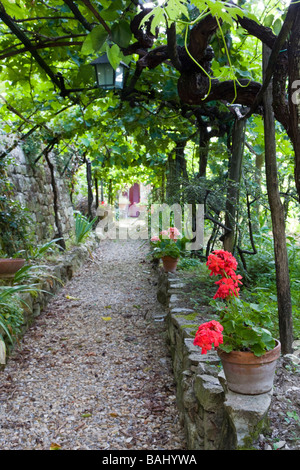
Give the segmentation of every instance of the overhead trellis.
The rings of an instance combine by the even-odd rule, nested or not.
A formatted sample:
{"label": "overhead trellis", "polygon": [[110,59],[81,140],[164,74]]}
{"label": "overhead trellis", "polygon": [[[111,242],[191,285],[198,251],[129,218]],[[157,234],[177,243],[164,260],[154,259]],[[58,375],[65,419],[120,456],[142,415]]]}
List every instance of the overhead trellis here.
{"label": "overhead trellis", "polygon": [[[25,81],[23,76],[18,77],[17,66],[26,67],[32,93],[34,87],[30,81],[34,74],[40,73],[33,63],[38,64],[54,86],[58,104],[62,110],[71,101],[74,106],[91,96],[91,101],[100,97],[92,78],[91,60],[104,52],[108,53],[109,58],[115,68],[121,60],[131,64],[124,89],[117,99],[129,102],[132,108],[161,100],[160,91],[170,73],[177,87],[177,110],[184,115],[191,111],[204,115],[206,111],[205,104],[211,103],[217,109],[222,103],[231,112],[236,113],[236,107],[242,107],[239,111],[240,117],[249,116],[253,111],[263,113],[261,94],[272,77],[273,83],[273,105],[276,119],[283,125],[294,145],[296,157],[296,183],[300,195],[300,164],[298,128],[299,115],[297,105],[291,100],[292,82],[287,83],[288,76],[295,78],[299,48],[297,40],[300,18],[300,5],[296,0],[292,0],[281,29],[271,28],[256,20],[249,12],[247,2],[235,3],[218,0],[197,0],[191,5],[185,0],[170,0],[151,9],[136,1],[118,0],[114,1],[106,0],[47,0],[40,2],[25,0],[3,0],[0,4],[0,61],[13,77],[12,82]],[[232,62],[231,52],[226,43],[226,31],[236,27],[244,31],[241,37],[251,36],[273,49],[264,85],[260,77],[248,75],[246,79],[238,75],[239,71]],[[223,77],[214,73],[213,64],[219,60],[226,73]],[[222,54],[217,49],[213,39],[219,34]],[[158,72],[161,81],[156,87],[152,85]],[[48,91],[47,99],[51,98],[51,107],[56,96]],[[65,103],[59,102],[59,98],[65,99]],[[174,100],[168,102],[174,104]]]}

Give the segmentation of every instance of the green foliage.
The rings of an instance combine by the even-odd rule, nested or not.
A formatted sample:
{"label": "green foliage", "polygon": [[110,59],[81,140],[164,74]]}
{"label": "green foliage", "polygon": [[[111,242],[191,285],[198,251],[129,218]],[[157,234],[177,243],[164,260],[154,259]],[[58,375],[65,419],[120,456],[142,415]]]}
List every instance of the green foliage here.
{"label": "green foliage", "polygon": [[11,200],[5,195],[0,196],[0,236],[1,250],[9,256],[11,257],[15,255],[17,251],[24,247],[27,241],[27,231],[26,229],[29,217],[24,209],[16,202]]}
{"label": "green foliage", "polygon": [[180,235],[178,236],[181,238],[174,239],[165,234],[164,235],[162,231],[159,236],[151,239],[150,243],[151,249],[149,254],[154,258],[161,258],[165,256],[169,256],[176,259],[180,257],[180,256],[184,251],[185,244],[188,240]]}
{"label": "green foliage", "polygon": [[[273,335],[278,335],[279,331],[277,315],[277,300],[276,277],[273,242],[270,232],[266,229],[263,229],[256,234],[256,238],[257,254],[249,256],[247,260],[247,267],[249,279],[247,283],[247,287],[243,289],[243,294],[250,302],[259,303],[265,303],[267,298],[268,306],[268,311],[272,318],[273,324],[272,331]],[[300,264],[300,248],[299,241],[293,236],[287,236],[287,246],[289,263],[291,296],[292,300],[293,322],[294,338],[300,338],[300,292],[299,288]]]}
{"label": "green foliage", "polygon": [[186,256],[181,258],[177,266],[177,269],[182,270],[200,270],[198,269],[202,266],[203,262],[197,258],[193,258],[189,256]]}
{"label": "green foliage", "polygon": [[88,55],[94,52],[94,51],[97,52],[103,45],[108,35],[103,26],[99,25],[92,29],[92,30],[86,37],[82,45],[81,52]]}
{"label": "green foliage", "polygon": [[128,47],[132,38],[132,33],[129,25],[126,21],[121,19],[119,22],[113,24],[111,32],[113,42],[119,46],[119,47],[124,48]]}
{"label": "green foliage", "polygon": [[0,286],[0,329],[2,329],[2,335],[0,332],[0,337],[3,339],[6,335],[9,341],[13,344],[17,337],[19,332],[22,325],[23,317],[20,299],[17,296],[18,293],[32,292],[36,292],[38,289],[36,285],[32,284],[17,284],[12,286]]}
{"label": "green foliage", "polygon": [[162,241],[162,242],[159,247],[157,247],[153,248],[152,253],[154,258],[160,258],[164,256],[169,256],[176,259],[179,258],[180,254],[180,249],[176,244],[166,240],[167,241]]}
{"label": "green foliage", "polygon": [[43,133],[39,132],[29,136],[27,138],[22,144],[22,148],[27,160],[30,164],[33,168],[34,166],[34,162],[41,152],[42,148],[42,141],[45,137],[45,133]]}
{"label": "green foliage", "polygon": [[89,221],[86,217],[79,213],[76,214],[75,223],[75,233],[76,243],[80,243],[83,242],[86,237],[90,232],[92,230],[93,226],[97,219],[97,217],[96,217],[91,221]]}
{"label": "green foliage", "polygon": [[247,302],[239,298],[231,298],[228,308],[224,307],[224,302],[212,301],[212,305],[220,314],[220,322],[224,328],[223,335],[224,343],[219,347],[226,352],[237,351],[252,351],[256,356],[260,356],[275,347],[275,341],[271,332],[268,328],[272,328],[273,325],[269,311],[267,306]]}
{"label": "green foliage", "polygon": [[[209,130],[211,138],[209,144],[207,178],[198,178],[199,128],[195,126],[193,107],[183,106],[178,97],[177,84],[179,73],[168,62],[151,69],[145,68],[127,100],[112,91],[95,90],[94,70],[89,64],[97,55],[107,52],[114,68],[122,60],[129,64],[127,86],[136,76],[136,62],[141,59],[139,53],[131,55],[137,38],[133,36],[130,23],[138,11],[134,2],[123,0],[96,0],[92,3],[103,21],[99,22],[85,2],[80,2],[80,11],[89,27],[76,19],[66,3],[59,0],[40,2],[3,0],[2,5],[12,18],[23,20],[16,24],[31,40],[33,45],[55,74],[62,74],[66,90],[77,89],[82,90],[62,97],[59,89],[38,65],[31,54],[16,54],[22,48],[19,38],[14,36],[4,22],[0,22],[0,44],[5,64],[1,69],[1,87],[10,105],[0,105],[0,116],[5,132],[20,132],[23,136],[37,125],[37,131],[25,140],[25,151],[36,157],[50,139],[57,138],[56,154],[61,174],[67,166],[71,178],[87,157],[93,161],[93,173],[104,181],[107,196],[109,180],[113,188],[113,196],[128,182],[140,179],[146,173],[144,180],[159,188],[162,186],[162,172],[168,176],[167,161],[177,141],[186,139],[194,145],[194,155],[188,159],[189,180],[179,182],[178,199],[201,203],[205,199],[207,214],[222,222],[226,200],[226,182],[230,152],[230,132],[233,116],[229,119],[227,106],[219,103],[203,103],[200,128]],[[210,12],[223,24],[210,40],[214,53],[211,72],[220,80],[248,78],[261,81],[261,43],[236,24],[237,15],[252,17],[247,10],[252,9],[261,23],[269,27],[277,34],[286,8],[283,2],[268,2],[267,7],[259,2],[240,2],[238,6],[214,0],[206,1],[198,0],[192,4],[179,0],[173,0],[156,6],[142,21],[143,31],[150,40],[147,51],[152,52],[151,39],[154,47],[166,46],[166,25],[176,22],[176,42],[184,48],[191,29]],[[286,212],[294,210],[291,200],[294,194],[288,182],[293,170],[293,156],[289,139],[278,125],[279,174],[282,192],[290,194]],[[11,243],[11,231],[18,244],[6,249],[9,254],[22,247],[24,224],[18,218],[11,206],[13,200],[9,197],[2,212],[4,219],[0,228],[7,245]],[[245,176],[247,191],[261,203],[260,226],[264,217],[269,218],[264,180],[254,188],[254,153],[246,151]],[[263,123],[259,115],[248,121],[247,140],[258,156],[264,154]],[[238,224],[242,242],[246,243],[247,219],[244,188],[242,185]],[[272,264],[265,252],[265,260],[256,258],[261,267],[255,270],[249,265],[252,277]],[[124,57],[123,48],[131,47],[130,53]],[[208,222],[210,228],[217,228],[213,223]],[[220,136],[217,131],[222,128],[224,133]],[[270,282],[273,275],[270,267]],[[217,240],[221,231],[215,234]]]}
{"label": "green foliage", "polygon": [[45,254],[62,248],[55,244],[62,238],[57,238],[52,240],[41,245],[30,245],[30,246],[27,251],[26,255],[28,259],[34,260],[42,258]]}
{"label": "green foliage", "polygon": [[3,296],[0,287],[0,331],[3,330],[0,334],[1,340],[6,335],[11,344],[13,344],[20,333],[23,322],[23,311],[21,307],[20,301],[14,296],[9,296],[3,303],[2,298]]}
{"label": "green foliage", "polygon": [[23,304],[27,304],[18,294],[28,293],[34,296],[39,292],[46,292],[41,289],[41,282],[45,281],[54,280],[58,282],[63,282],[59,279],[47,271],[47,266],[32,264],[32,262],[44,256],[58,239],[56,239],[35,248],[32,247],[30,260],[29,264],[26,264],[15,273],[10,286],[4,285],[0,285],[0,338],[1,342],[0,347],[0,356],[3,360],[3,347],[5,353],[5,343],[8,342],[13,345],[19,338],[23,324]]}
{"label": "green foliage", "polygon": [[258,286],[263,284],[266,287],[275,281],[275,270],[274,249],[272,236],[268,227],[263,227],[253,235],[254,240],[257,251],[257,253],[247,257],[247,275],[252,286]]}
{"label": "green foliage", "polygon": [[28,230],[27,230],[30,218],[26,209],[22,208],[18,201],[14,200],[14,192],[10,182],[8,180],[6,175],[4,162],[0,162],[0,251],[5,255],[12,257],[21,249],[27,246],[28,240]]}

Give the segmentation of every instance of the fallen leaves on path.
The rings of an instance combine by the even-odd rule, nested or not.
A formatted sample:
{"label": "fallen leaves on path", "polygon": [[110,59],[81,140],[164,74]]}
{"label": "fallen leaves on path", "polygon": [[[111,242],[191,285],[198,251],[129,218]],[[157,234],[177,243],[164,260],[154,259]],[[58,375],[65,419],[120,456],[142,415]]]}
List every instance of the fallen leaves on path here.
{"label": "fallen leaves on path", "polygon": [[153,317],[164,312],[156,297],[156,278],[145,260],[147,249],[137,241],[119,242],[107,240],[101,243],[95,255],[100,262],[88,261],[81,270],[60,291],[26,334],[19,349],[10,360],[0,379],[0,423],[2,430],[0,441],[0,449],[40,449],[53,450],[150,449],[185,449],[185,441],[176,404],[176,392],[169,354],[165,339],[164,322],[154,322]]}

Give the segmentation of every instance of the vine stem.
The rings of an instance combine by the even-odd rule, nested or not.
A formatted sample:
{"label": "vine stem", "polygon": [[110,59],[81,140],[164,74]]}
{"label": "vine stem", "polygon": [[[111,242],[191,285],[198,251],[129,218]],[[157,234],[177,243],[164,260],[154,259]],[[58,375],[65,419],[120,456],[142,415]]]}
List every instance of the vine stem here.
{"label": "vine stem", "polygon": [[185,49],[186,51],[189,56],[204,73],[208,78],[209,80],[209,88],[207,94],[205,95],[206,96],[200,99],[205,100],[209,94],[211,90],[211,83],[212,79],[208,73],[206,71],[191,54],[188,49],[187,43],[187,39],[188,33],[189,25],[186,26],[185,37],[185,43],[184,41]]}
{"label": "vine stem", "polygon": [[211,88],[211,80],[212,80],[208,73],[206,71],[191,54],[188,49],[187,42],[189,27],[195,24],[202,19],[203,19],[211,13],[208,10],[208,8],[204,11],[194,20],[189,22],[177,19],[176,20],[172,20],[168,12],[164,7],[163,9],[164,13],[167,18],[167,21],[171,21],[179,23],[186,25],[185,34],[185,39],[184,43],[185,49],[187,53],[193,62],[195,62],[198,67],[202,70],[204,74],[208,77],[209,81],[209,88],[208,92],[204,98],[201,99],[203,100],[209,95]]}
{"label": "vine stem", "polygon": [[[200,64],[192,55],[188,49],[187,41],[189,28],[210,14],[208,7],[207,9],[198,16],[194,21],[188,22],[181,20],[175,20],[179,23],[186,25],[184,43],[185,49],[188,55],[191,59],[201,70],[209,79],[209,86],[208,91],[204,97],[200,100],[205,100],[210,93],[211,89],[212,78],[207,72]],[[221,35],[229,65],[230,70],[233,81],[234,89],[234,98],[231,103],[232,104],[234,103],[237,97],[237,82],[240,87],[248,87],[251,81],[250,79],[247,85],[242,85],[236,77],[226,42],[219,20],[218,15],[213,15],[216,21]],[[164,7],[163,9],[168,21],[176,21],[171,19],[169,14]],[[222,73],[218,78],[218,79],[224,74]]]}
{"label": "vine stem", "polygon": [[234,103],[237,97],[237,90],[236,83],[237,83],[242,87],[248,87],[251,81],[250,79],[247,85],[242,85],[236,77],[232,64],[230,57],[230,56],[222,29],[217,15],[215,15],[216,22],[217,22],[220,33],[221,34],[225,50],[229,65],[230,69],[233,79],[234,89],[234,93],[235,93],[233,101],[230,103],[232,104]]}

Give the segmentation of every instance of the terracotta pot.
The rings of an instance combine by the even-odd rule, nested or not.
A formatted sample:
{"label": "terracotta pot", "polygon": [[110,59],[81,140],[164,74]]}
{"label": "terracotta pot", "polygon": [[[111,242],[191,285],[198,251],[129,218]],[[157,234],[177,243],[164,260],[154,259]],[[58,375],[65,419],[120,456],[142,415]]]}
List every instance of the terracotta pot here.
{"label": "terracotta pot", "polygon": [[17,258],[2,258],[4,259],[0,259],[0,275],[14,275],[17,271],[23,267],[25,263],[25,259]]}
{"label": "terracotta pot", "polygon": [[174,258],[169,256],[165,256],[163,257],[162,258],[164,271],[167,272],[175,272],[176,270],[177,264],[179,260],[179,258]]}
{"label": "terracotta pot", "polygon": [[263,355],[259,357],[255,356],[252,352],[234,351],[228,353],[218,350],[218,354],[221,360],[227,384],[229,390],[241,394],[252,395],[256,395],[269,392],[273,388],[274,377],[277,360],[280,357],[281,345],[277,339],[275,348],[267,352]]}

